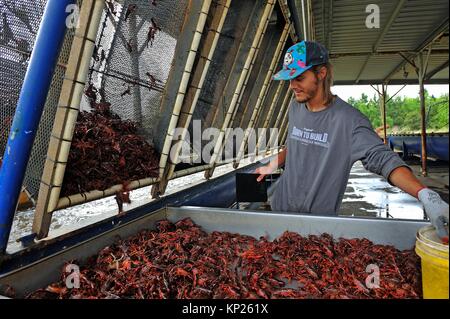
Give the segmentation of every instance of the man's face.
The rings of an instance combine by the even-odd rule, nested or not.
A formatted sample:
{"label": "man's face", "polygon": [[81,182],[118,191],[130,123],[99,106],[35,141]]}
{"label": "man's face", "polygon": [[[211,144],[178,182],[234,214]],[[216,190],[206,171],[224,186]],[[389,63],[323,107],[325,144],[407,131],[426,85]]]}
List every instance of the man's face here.
{"label": "man's face", "polygon": [[293,91],[295,96],[296,101],[300,103],[305,103],[314,97],[315,97],[319,88],[318,80],[315,74],[310,70],[306,71],[296,78],[290,81],[290,87]]}

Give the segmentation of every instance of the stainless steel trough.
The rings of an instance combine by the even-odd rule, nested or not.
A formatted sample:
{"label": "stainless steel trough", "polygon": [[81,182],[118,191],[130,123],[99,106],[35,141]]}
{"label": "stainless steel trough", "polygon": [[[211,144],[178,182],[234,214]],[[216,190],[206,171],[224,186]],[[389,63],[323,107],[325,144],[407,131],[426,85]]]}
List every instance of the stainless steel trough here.
{"label": "stainless steel trough", "polygon": [[156,222],[162,219],[167,219],[173,222],[189,217],[206,231],[225,231],[253,236],[257,238],[261,236],[268,236],[271,241],[287,230],[304,235],[328,233],[337,239],[341,237],[348,238],[367,238],[377,244],[392,245],[401,250],[414,248],[417,230],[429,223],[422,221],[373,218],[316,216],[302,214],[275,212],[249,211],[215,208],[193,207],[166,207],[127,223],[120,225],[109,231],[26,266],[0,276],[0,289],[5,289],[9,285],[15,290],[17,298],[58,280],[65,262],[75,260],[80,264],[103,248],[111,244],[119,238],[126,238],[135,234],[144,229],[153,229]]}

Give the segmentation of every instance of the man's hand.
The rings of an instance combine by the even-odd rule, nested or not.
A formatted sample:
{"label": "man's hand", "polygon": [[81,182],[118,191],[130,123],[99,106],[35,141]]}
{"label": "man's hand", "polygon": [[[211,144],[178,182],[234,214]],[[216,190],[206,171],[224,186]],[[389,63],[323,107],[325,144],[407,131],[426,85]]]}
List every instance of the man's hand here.
{"label": "man's hand", "polygon": [[275,170],[276,172],[277,168],[285,163],[287,151],[287,148],[284,148],[283,150],[279,152],[275,158],[268,164],[264,166],[260,167],[258,167],[254,172],[261,175],[257,178],[257,182],[261,182],[264,178],[267,175],[272,174]]}
{"label": "man's hand", "polygon": [[272,167],[271,163],[268,164],[268,165],[260,167],[258,167],[255,171],[256,174],[260,174],[260,175],[257,179],[258,182],[261,182],[267,174],[268,175],[269,175],[273,173],[276,169],[277,168]]}
{"label": "man's hand", "polygon": [[436,229],[438,236],[442,239],[448,241],[448,235],[449,209],[449,205],[442,200],[438,193],[434,191],[427,188],[424,188],[418,192],[418,198],[423,205],[426,213],[430,220],[432,224]]}

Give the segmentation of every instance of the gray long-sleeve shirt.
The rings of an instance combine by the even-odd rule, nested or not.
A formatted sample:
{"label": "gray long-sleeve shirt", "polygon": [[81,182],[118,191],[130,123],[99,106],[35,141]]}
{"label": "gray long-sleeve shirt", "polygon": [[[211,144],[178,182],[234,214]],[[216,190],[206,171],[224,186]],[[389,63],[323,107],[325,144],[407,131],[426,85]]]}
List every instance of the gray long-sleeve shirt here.
{"label": "gray long-sleeve shirt", "polygon": [[351,168],[356,161],[361,160],[365,168],[372,172],[383,176],[387,179],[394,169],[401,166],[407,166],[396,153],[389,149],[374,131],[369,121],[361,112],[336,96],[334,103],[324,110],[317,112],[310,112],[305,105],[292,100],[289,107],[289,123],[287,141],[287,155],[285,163],[285,169],[270,200],[273,211],[287,211],[325,215],[337,215],[347,184]]}

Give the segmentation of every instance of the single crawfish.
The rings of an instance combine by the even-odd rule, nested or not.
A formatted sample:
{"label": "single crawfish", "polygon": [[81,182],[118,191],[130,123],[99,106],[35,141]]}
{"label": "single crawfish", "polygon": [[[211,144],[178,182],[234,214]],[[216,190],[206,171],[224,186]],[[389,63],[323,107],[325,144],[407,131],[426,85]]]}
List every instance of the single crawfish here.
{"label": "single crawfish", "polygon": [[109,9],[111,13],[111,14],[115,16],[116,14],[115,7],[112,1],[112,0],[110,1],[106,1],[106,4]]}
{"label": "single crawfish", "polygon": [[156,33],[159,31],[161,31],[161,29],[157,24],[154,18],[151,18],[151,25],[149,28],[147,36],[147,48],[148,46],[149,42],[152,47],[155,37]]}
{"label": "single crawfish", "polygon": [[131,202],[131,200],[129,196],[130,195],[130,191],[128,187],[129,183],[130,182],[124,182],[122,185],[122,191],[117,192],[115,198],[118,205],[119,211],[119,215],[122,214],[123,214],[123,203],[127,203],[130,204]]}
{"label": "single crawfish", "polygon": [[129,53],[132,53],[133,51],[133,41],[134,40],[130,39],[126,42],[126,46]]}
{"label": "single crawfish", "polygon": [[98,91],[99,94],[101,99],[101,102],[104,103],[106,102],[106,93],[104,87],[101,87]]}
{"label": "single crawfish", "polygon": [[124,21],[128,21],[127,20],[132,13],[136,11],[137,5],[135,4],[129,4],[125,16]]}
{"label": "single crawfish", "polygon": [[100,62],[102,62],[106,60],[106,53],[104,49],[102,49],[100,57]]}
{"label": "single crawfish", "polygon": [[127,88],[121,95],[122,99],[125,95],[131,95],[131,88],[129,85]]}
{"label": "single crawfish", "polygon": [[96,95],[97,91],[93,84],[89,84],[88,88],[85,90],[85,94],[90,100],[95,101],[97,97]]}
{"label": "single crawfish", "polygon": [[95,62],[99,62],[100,60],[99,53],[98,55],[99,51],[99,47],[101,46],[94,45],[93,56],[93,58]]}
{"label": "single crawfish", "polygon": [[156,85],[156,81],[155,77],[148,72],[146,72],[146,74],[149,78],[150,85],[150,89],[154,87]]}

